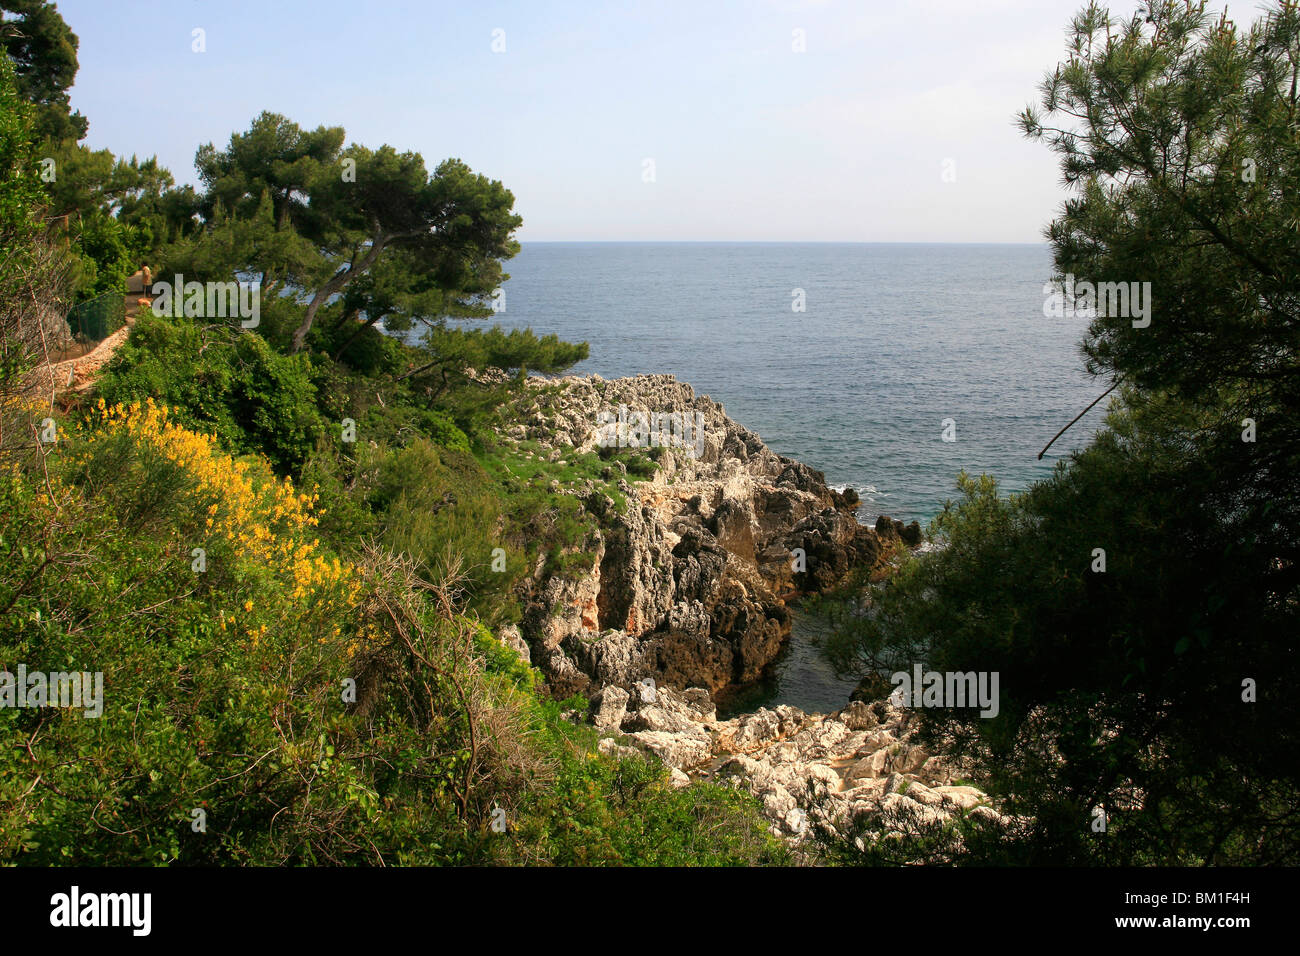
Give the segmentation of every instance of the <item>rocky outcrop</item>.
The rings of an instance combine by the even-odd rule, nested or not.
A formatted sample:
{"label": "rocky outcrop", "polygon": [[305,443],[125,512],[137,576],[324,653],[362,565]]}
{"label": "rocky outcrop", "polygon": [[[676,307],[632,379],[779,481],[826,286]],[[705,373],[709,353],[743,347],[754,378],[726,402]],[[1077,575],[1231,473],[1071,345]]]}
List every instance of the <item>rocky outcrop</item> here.
{"label": "rocky outcrop", "polygon": [[[857,494],[829,489],[821,472],[770,451],[757,435],[727,417],[722,406],[669,375],[644,375],[608,381],[596,376],[530,381],[534,388],[503,436],[554,456],[582,455],[613,443],[653,444],[658,466],[645,480],[617,482],[627,506],[621,509],[602,488],[554,489],[578,497],[592,528],[579,549],[591,558],[591,571],[580,575],[555,574],[542,558],[523,587],[523,635],[556,693],[592,692],[609,683],[629,684],[647,675],[670,687],[701,686],[714,692],[757,680],[791,631],[787,599],[833,587],[855,565],[876,563],[900,537],[890,524],[888,539],[856,521]],[[634,418],[636,413],[682,416],[692,426],[672,448],[666,434],[645,436],[609,420]]]}
{"label": "rocky outcrop", "polygon": [[525,444],[550,463],[584,455],[621,436],[634,413],[688,415],[699,429],[692,447],[654,448],[657,465],[635,480],[610,458],[619,505],[609,484],[550,485],[552,493],[572,495],[590,526],[573,551],[586,557],[581,574],[558,573],[543,555],[520,589],[525,609],[521,631],[502,634],[503,642],[532,656],[558,697],[585,692],[602,753],[651,756],[669,767],[673,787],[712,779],[747,791],[758,799],[775,832],[798,844],[817,834],[840,841],[929,831],[959,815],[972,814],[996,825],[1010,825],[980,790],[959,783],[957,764],[919,746],[909,713],[882,699],[892,690],[880,677],[865,680],[845,708],[829,715],[809,714],[785,705],[719,721],[713,695],[757,679],[791,632],[787,599],[836,587],[856,567],[880,573],[894,552],[921,544],[921,526],[881,517],[872,528],[857,523],[857,494],[829,489],[821,472],[770,451],[756,435],[727,417],[722,406],[666,374],[607,381],[599,377],[538,380],[503,437]]}
{"label": "rocky outcrop", "polygon": [[650,699],[638,691],[609,686],[592,702],[592,716],[603,735],[601,749],[609,753],[637,750],[652,754],[672,768],[675,780],[716,780],[746,790],[758,799],[775,832],[797,841],[819,832],[830,838],[846,838],[872,828],[919,833],[967,812],[1004,826],[1013,822],[991,807],[985,793],[957,782],[961,766],[948,758],[930,753],[917,743],[909,712],[886,701],[855,702],[830,715],[809,715],[785,705],[719,722],[708,691],[696,687],[682,692],[660,687]]}

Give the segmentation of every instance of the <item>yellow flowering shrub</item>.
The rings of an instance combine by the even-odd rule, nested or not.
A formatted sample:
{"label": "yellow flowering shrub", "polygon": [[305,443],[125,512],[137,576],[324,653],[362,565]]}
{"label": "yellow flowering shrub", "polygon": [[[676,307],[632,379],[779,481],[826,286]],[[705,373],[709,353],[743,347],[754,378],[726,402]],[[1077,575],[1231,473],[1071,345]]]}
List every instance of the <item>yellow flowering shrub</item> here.
{"label": "yellow flowering shrub", "polygon": [[321,549],[319,538],[306,538],[319,521],[314,509],[318,496],[298,493],[289,477],[277,480],[251,462],[237,459],[222,449],[214,436],[197,432],[172,421],[168,409],[149,400],[111,407],[100,399],[84,426],[74,463],[84,464],[94,459],[101,444],[125,441],[135,450],[149,452],[186,476],[183,493],[202,518],[204,534],[224,540],[239,557],[285,577],[291,583],[291,599],[323,598],[331,603],[354,604],[360,585],[354,569]]}
{"label": "yellow flowering shrub", "polygon": [[51,414],[47,393],[44,398],[18,393],[0,394],[0,459],[7,463],[32,462],[37,458],[33,438],[40,439],[43,425]]}

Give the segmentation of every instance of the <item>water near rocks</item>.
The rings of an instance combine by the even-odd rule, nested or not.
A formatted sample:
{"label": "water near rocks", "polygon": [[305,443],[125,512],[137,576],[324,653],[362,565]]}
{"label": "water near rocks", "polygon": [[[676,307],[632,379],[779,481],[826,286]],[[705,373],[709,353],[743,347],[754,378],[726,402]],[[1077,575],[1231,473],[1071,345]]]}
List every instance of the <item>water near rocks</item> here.
{"label": "water near rocks", "polygon": [[719,700],[718,705],[719,716],[725,718],[767,707],[789,704],[809,713],[829,713],[844,707],[858,682],[856,678],[839,676],[821,653],[821,642],[830,633],[831,625],[823,618],[794,608],[791,634],[782,652],[772,664],[762,680],[744,690]]}
{"label": "water near rocks", "polygon": [[[825,472],[830,486],[854,486],[864,499],[860,517],[868,523],[881,513],[926,523],[952,495],[956,471],[991,472],[1012,492],[1049,473],[1058,457],[1084,445],[1104,415],[1104,404],[1091,412],[1040,462],[1035,457],[1045,443],[1104,389],[1085,374],[1076,346],[1084,331],[1083,320],[1044,317],[1044,285],[1054,272],[1046,245],[690,243],[526,243],[507,265],[506,308],[496,321],[591,344],[591,356],[572,372],[610,377],[667,372],[723,403],[730,416],[759,434],[770,448]],[[943,420],[954,419],[956,442],[942,441]],[[792,312],[795,290],[803,290],[806,312]]]}
{"label": "water near rocks", "polygon": [[[591,356],[572,372],[612,377],[669,372],[725,405],[728,416],[758,433],[771,449],[823,471],[832,488],[851,486],[863,496],[858,518],[870,524],[879,513],[927,523],[954,494],[953,481],[959,469],[998,476],[1005,491],[1017,491],[1049,473],[1059,458],[1084,444],[1102,421],[1104,406],[1093,410],[1040,461],[1035,457],[1045,443],[1104,389],[1084,373],[1077,345],[1085,329],[1081,320],[1044,317],[1044,287],[1053,271],[1048,248],[1038,245],[625,243],[527,243],[509,265],[501,324],[590,343]],[[842,708],[856,682],[837,676],[819,653],[825,622],[797,612],[791,639],[762,682],[724,702],[727,714],[787,703],[812,713]],[[942,440],[947,418],[957,441]],[[806,311],[791,310],[801,297]]]}

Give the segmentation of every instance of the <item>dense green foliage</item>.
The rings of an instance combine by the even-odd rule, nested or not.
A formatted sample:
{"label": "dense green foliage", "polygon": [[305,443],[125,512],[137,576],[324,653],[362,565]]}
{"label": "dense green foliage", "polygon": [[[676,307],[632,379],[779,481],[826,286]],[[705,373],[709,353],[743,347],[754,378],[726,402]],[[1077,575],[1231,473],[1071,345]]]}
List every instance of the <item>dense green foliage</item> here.
{"label": "dense green foliage", "polygon": [[[216,447],[144,413],[133,416],[92,413],[47,460],[52,483],[7,473],[0,481],[4,616],[0,636],[2,660],[45,671],[102,670],[104,714],[14,709],[0,710],[0,857],[9,863],[135,864],[142,863],[756,863],[780,857],[749,804],[729,790],[671,790],[660,767],[640,758],[617,761],[594,753],[595,733],[562,720],[559,705],[539,698],[533,673],[478,624],[454,611],[454,586],[430,587],[411,576],[414,564],[372,549],[345,563],[312,545],[308,514],[256,459],[246,473]],[[489,825],[495,807],[505,810],[510,832],[496,834]],[[204,547],[206,568],[195,571],[191,548]],[[343,699],[347,679],[356,681],[356,701]]]}
{"label": "dense green foliage", "polygon": [[[546,498],[517,499],[472,455],[468,437],[397,384],[334,366],[326,357],[278,354],[257,333],[196,326],[191,320],[144,316],[101,381],[105,404],[85,406],[61,423],[62,437],[37,466],[6,473],[2,489],[0,659],[43,671],[103,671],[105,713],[95,720],[68,711],[6,710],[0,792],[4,859],[24,863],[763,863],[784,859],[750,800],[727,788],[673,789],[656,761],[597,754],[594,731],[569,723],[526,665],[495,641],[487,627],[517,616],[510,586],[550,540],[537,520]],[[331,404],[379,387],[384,400],[353,405],[358,440],[348,444],[324,417]],[[122,405],[146,395],[176,409],[166,417]],[[319,496],[298,504],[271,465]],[[490,571],[491,550],[499,545],[510,554],[505,573]],[[509,833],[491,830],[492,810],[505,810]],[[356,680],[356,702],[340,697],[346,679]],[[194,570],[194,548],[204,549],[205,569]],[[207,831],[194,830],[195,810],[203,810]]]}
{"label": "dense green foliage", "polygon": [[[1300,256],[1299,8],[1290,2],[1273,6],[1248,32],[1208,18],[1200,4],[1161,3],[1119,25],[1095,4],[1076,17],[1069,61],[1044,83],[1041,113],[1028,109],[1022,127],[1060,152],[1063,173],[1080,190],[1049,229],[1058,270],[1081,281],[1150,281],[1155,302],[1149,326],[1114,312],[1093,317],[1083,346],[1093,371],[1120,385],[1120,398],[1093,444],[1023,495],[1001,500],[991,479],[961,478],[962,499],[944,511],[931,530],[946,546],[906,566],[894,583],[871,594],[867,614],[844,629],[836,645],[840,664],[860,670],[999,671],[1002,711],[984,720],[973,709],[924,711],[934,738],[952,733],[989,788],[1025,820],[1003,839],[947,843],[948,858],[1046,863],[1294,864],[1300,860],[1300,717],[1296,697],[1300,624]],[[1094,827],[1098,807],[1106,813],[1105,833]]]}
{"label": "dense green foliage", "polygon": [[[444,315],[482,312],[453,304],[504,277],[474,257],[511,253],[509,194],[453,163],[428,182],[418,155],[372,154],[368,168],[410,174],[448,214],[445,243],[396,256],[381,281],[407,284],[385,326],[418,314],[432,332],[423,345],[406,344],[354,316],[355,296],[326,307],[309,351],[291,351],[306,309],[294,294],[266,296],[257,332],[230,322],[142,313],[89,397],[65,396],[63,411],[26,397],[16,386],[30,350],[31,315],[12,309],[10,285],[0,284],[3,354],[22,358],[0,384],[0,671],[88,676],[81,707],[0,706],[0,862],[7,864],[526,864],[669,865],[782,863],[787,857],[750,799],[727,787],[672,788],[658,760],[598,753],[596,733],[565,712],[586,702],[551,700],[537,673],[492,633],[520,615],[513,587],[539,560],[560,571],[593,520],[574,508],[557,524],[548,461],[530,478],[511,470],[523,454],[493,438],[502,414],[525,396],[524,370],[559,371],[586,356],[586,347],[524,332],[443,328]],[[174,263],[206,279],[258,271],[285,289],[320,266],[281,225],[330,230],[316,212],[291,209],[296,173],[273,161],[274,175],[251,185],[210,150],[206,195],[174,194],[164,170],[70,147],[65,151],[78,175],[44,184],[37,178],[29,113],[0,57],[0,254],[33,266],[28,283],[53,284],[40,215],[52,203],[77,220],[82,289],[118,288],[141,234],[170,240]],[[589,458],[566,482],[608,481],[636,463]],[[170,224],[189,207],[208,210],[202,230],[175,232]],[[371,285],[368,304],[397,286]],[[51,440],[31,441],[52,424]]]}
{"label": "dense green foliage", "polygon": [[[0,50],[0,396],[12,391],[25,373],[43,357],[47,349],[50,316],[57,317],[65,308],[72,267],[69,254],[49,239],[39,219],[45,198],[33,151],[33,108],[18,95],[14,66],[5,53]],[[0,450],[15,444],[13,409],[0,403]]]}
{"label": "dense green foliage", "polygon": [[25,105],[16,90],[14,68],[9,59],[0,54],[0,236],[4,236],[5,250],[13,248],[33,232],[32,212],[41,202],[41,191],[36,166],[31,160],[32,124]]}
{"label": "dense green foliage", "polygon": [[[103,671],[104,715],[4,709],[4,762],[0,767],[0,856],[21,863],[492,863],[680,864],[781,862],[782,852],[749,799],[726,787],[673,789],[657,761],[597,754],[595,731],[571,723],[544,693],[534,672],[495,640],[486,625],[514,617],[510,585],[547,540],[526,507],[507,513],[507,492],[460,443],[431,442],[418,407],[386,404],[391,416],[361,418],[356,445],[320,438],[299,470],[291,423],[320,422],[308,358],[275,353],[254,333],[196,329],[188,319],[143,318],[102,384],[113,401],[86,407],[62,423],[63,437],[36,468],[7,472],[0,488],[0,600],[5,606],[0,661],[21,661],[30,671]],[[116,402],[154,391],[177,409],[174,416]],[[301,499],[272,470],[268,453],[316,493],[316,501]],[[512,553],[505,574],[489,571],[490,551],[499,542]],[[509,833],[490,828],[495,808],[505,810]],[[342,699],[346,679],[356,681],[356,700]],[[212,428],[220,438],[204,438],[190,426]],[[235,460],[223,446],[251,453]]]}
{"label": "dense green foliage", "polygon": [[119,349],[112,367],[99,384],[100,394],[114,405],[152,397],[178,410],[188,424],[216,434],[227,448],[243,453],[261,451],[282,474],[302,468],[326,429],[315,404],[316,392],[311,363],[302,356],[285,356],[274,351],[259,335],[242,335],[228,327],[202,328],[191,322],[158,317],[146,312],[138,319],[128,342]]}
{"label": "dense green foliage", "polygon": [[60,243],[66,243],[73,253],[67,277],[78,299],[85,300],[107,293],[125,294],[127,278],[148,260],[155,260],[162,245],[192,232],[195,199],[192,188],[175,189],[171,174],[158,165],[156,158],[123,160],[106,150],[92,150],[78,142],[87,135],[87,120],[71,109],[67,92],[76,77],[78,39],[49,0],[9,0],[0,6],[0,45],[14,62],[13,84],[6,95],[25,104],[35,152],[27,158],[22,173],[38,179],[45,195],[32,206],[30,215],[45,220]]}
{"label": "dense green foliage", "polygon": [[85,137],[87,122],[79,113],[71,112],[67,90],[72,86],[78,68],[77,57],[78,40],[58,13],[54,4],[43,0],[5,0],[0,5],[0,48],[16,65],[16,90],[23,100],[34,105],[36,138],[58,141]]}
{"label": "dense green foliage", "polygon": [[346,334],[329,336],[336,358],[379,323],[394,333],[409,330],[416,321],[437,327],[449,317],[485,317],[493,313],[485,299],[507,278],[500,264],[519,250],[512,233],[522,220],[512,212],[513,196],[498,182],[474,173],[461,161],[449,158],[429,174],[421,156],[385,145],[376,150],[355,143],[345,146],[342,127],[321,127],[309,132],[278,113],[261,113],[246,132],[233,134],[225,150],[208,143],[195,156],[204,191],[197,201],[204,227],[166,251],[169,266],[184,266],[199,279],[224,281],[238,274],[257,274],[264,292],[286,288],[302,295],[307,305],[289,339],[291,351],[302,351],[317,325],[317,316],[339,296],[334,332],[345,326]]}
{"label": "dense green foliage", "polygon": [[[67,107],[77,41],[49,3],[10,0],[30,29],[0,59],[0,472],[0,670],[102,673],[102,716],[71,708],[0,707],[0,862],[23,864],[762,864],[788,861],[751,799],[723,784],[673,789],[657,760],[600,754],[581,700],[558,701],[497,633],[521,616],[518,585],[526,576],[585,572],[599,509],[626,507],[619,481],[655,473],[655,459],[633,451],[563,456],[499,436],[503,425],[546,411],[553,390],[524,383],[526,372],[559,373],[587,356],[586,344],[447,322],[488,316],[519,221],[508,189],[450,159],[430,173],[420,155],[346,144],[341,127],[307,129],[267,112],[223,149],[199,148],[200,192],[178,188],[154,160],[124,160],[77,145],[85,123]],[[886,838],[889,821],[824,849],[832,860],[863,863],[1239,864],[1300,862],[1297,638],[1300,633],[1300,376],[1297,361],[1300,7],[1283,0],[1246,32],[1192,4],[1162,2],[1121,24],[1093,4],[1075,20],[1069,55],[1021,126],[1059,152],[1066,181],[1078,189],[1049,230],[1058,270],[1083,282],[1151,282],[1152,322],[1109,313],[1093,317],[1082,345],[1091,369],[1118,393],[1103,431],[1045,481],[1007,499],[990,476],[967,477],[930,532],[942,544],[854,595],[830,649],[845,671],[997,671],[1000,713],[923,709],[923,736],[969,760],[970,774],[1016,821],[1006,830],[968,816],[914,839]],[[259,277],[262,321],[255,331],[215,317],[141,315],[91,396],[68,397],[62,410],[29,400],[15,384],[32,357],[32,316],[16,306],[33,290],[73,282],[82,296],[115,289],[145,256],[201,282]],[[63,216],[75,263],[50,252],[49,216]],[[41,181],[40,156],[54,157],[58,179]]]}

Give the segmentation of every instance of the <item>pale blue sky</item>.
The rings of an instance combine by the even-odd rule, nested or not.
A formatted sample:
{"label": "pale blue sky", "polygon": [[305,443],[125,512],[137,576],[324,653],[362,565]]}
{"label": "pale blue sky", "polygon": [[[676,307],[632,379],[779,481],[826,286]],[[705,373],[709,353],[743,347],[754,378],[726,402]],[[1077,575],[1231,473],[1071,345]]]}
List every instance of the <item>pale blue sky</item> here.
{"label": "pale blue sky", "polygon": [[[1062,55],[1065,28],[1085,0],[902,0],[888,3],[805,0],[594,2],[446,2],[399,0],[60,0],[58,7],[79,37],[81,70],[71,100],[90,120],[89,145],[127,154],[157,154],[181,182],[194,181],[193,152],[204,141],[222,145],[262,110],[279,111],[304,126],[343,125],[351,141],[421,151],[430,167],[454,155],[513,190],[525,240],[982,241],[1036,242],[1063,197],[1055,160],[1045,147],[1024,140],[1011,121]],[[206,30],[206,53],[191,52],[194,28]],[[795,29],[804,30],[806,53],[792,51]],[[656,182],[643,182],[645,159],[654,159]],[[505,53],[491,50],[496,29],[504,30]],[[1136,4],[1129,0],[1111,6],[1126,16]],[[942,179],[947,159],[956,181]]]}

